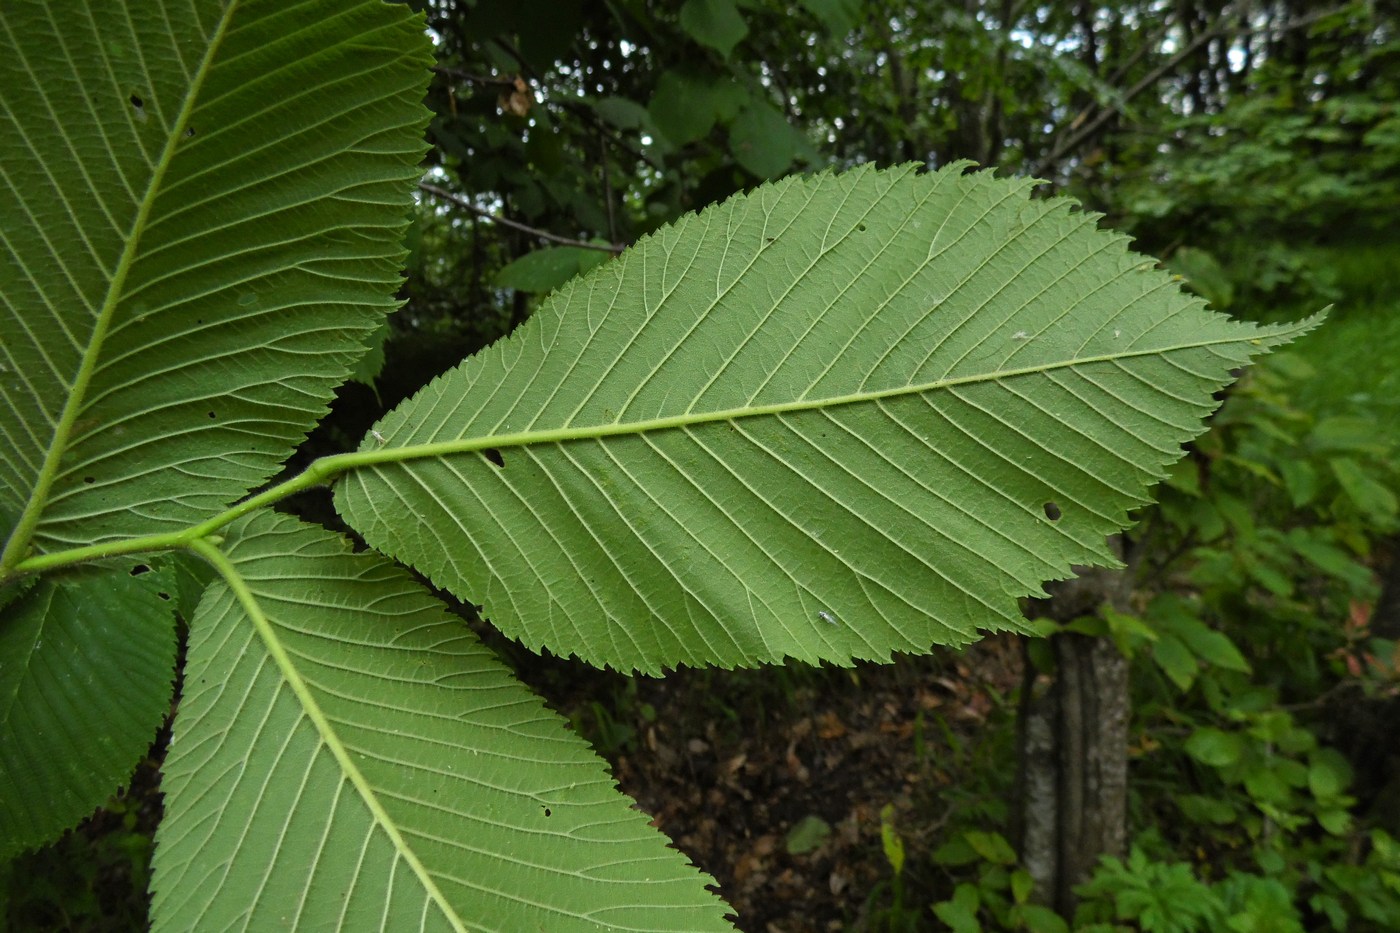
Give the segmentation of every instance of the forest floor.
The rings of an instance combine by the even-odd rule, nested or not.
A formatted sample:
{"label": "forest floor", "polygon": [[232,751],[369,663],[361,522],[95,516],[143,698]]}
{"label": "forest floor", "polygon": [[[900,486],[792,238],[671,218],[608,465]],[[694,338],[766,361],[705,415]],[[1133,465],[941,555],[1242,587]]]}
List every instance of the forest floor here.
{"label": "forest floor", "polygon": [[[923,905],[949,893],[927,857],[943,840],[943,829],[955,812],[963,827],[983,813],[989,824],[1004,815],[1010,790],[1014,713],[1011,703],[1021,675],[1020,649],[1014,636],[991,637],[965,651],[846,669],[793,666],[745,671],[683,670],[661,679],[572,671],[554,663],[521,673],[611,761],[617,781],[694,862],[717,880],[719,894],[736,910],[738,927],[746,933],[818,933],[886,929],[898,904]],[[902,844],[906,862],[898,884],[882,836],[882,810]],[[932,918],[924,912],[921,927],[931,927]]]}

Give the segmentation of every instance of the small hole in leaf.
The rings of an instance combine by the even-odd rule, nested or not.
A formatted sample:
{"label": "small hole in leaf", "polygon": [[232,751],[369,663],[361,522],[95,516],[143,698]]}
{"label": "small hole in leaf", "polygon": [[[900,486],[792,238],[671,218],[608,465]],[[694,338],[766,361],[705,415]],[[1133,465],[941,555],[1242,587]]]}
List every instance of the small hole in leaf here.
{"label": "small hole in leaf", "polygon": [[215,410],[210,410],[207,414],[209,418],[213,419],[217,417]]}
{"label": "small hole in leaf", "polygon": [[170,594],[163,592],[157,592],[157,597],[168,602],[171,598]]}
{"label": "small hole in leaf", "polygon": [[184,134],[186,138],[191,138],[195,136],[197,131],[192,127],[188,127]]}
{"label": "small hole in leaf", "polygon": [[129,97],[130,102],[134,108],[139,110],[144,108],[144,103],[142,99],[134,94]]}
{"label": "small hole in leaf", "polygon": [[148,573],[151,569],[148,565],[138,564],[131,569],[129,573],[134,577]]}
{"label": "small hole in leaf", "polygon": [[1045,516],[1052,522],[1058,521],[1061,517],[1062,513],[1058,505],[1052,501],[1047,501],[1043,507]]}
{"label": "small hole in leaf", "polygon": [[862,223],[857,226],[857,230],[860,232],[865,232],[867,228],[866,223]]}
{"label": "small hole in leaf", "polygon": [[482,451],[483,455],[493,464],[499,468],[504,467],[504,460],[500,450],[493,448],[487,448]]}
{"label": "small hole in leaf", "polygon": [[552,810],[548,807],[543,807],[544,817],[548,817],[552,816]]}
{"label": "small hole in leaf", "polygon": [[95,477],[89,476],[85,476],[82,481],[86,484],[91,484],[95,483]]}

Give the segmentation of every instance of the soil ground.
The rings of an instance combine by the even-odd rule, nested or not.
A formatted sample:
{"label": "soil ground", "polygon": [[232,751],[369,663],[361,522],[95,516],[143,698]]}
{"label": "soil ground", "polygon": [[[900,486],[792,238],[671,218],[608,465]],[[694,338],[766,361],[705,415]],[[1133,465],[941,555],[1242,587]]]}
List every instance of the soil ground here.
{"label": "soil ground", "polygon": [[[952,813],[1005,813],[1014,713],[1009,704],[1020,677],[1020,649],[1012,636],[986,639],[970,650],[850,669],[795,667],[742,671],[681,671],[662,679],[591,675],[579,683],[546,675],[533,684],[609,758],[618,782],[696,864],[713,876],[744,933],[814,933],[884,929],[895,903],[894,874],[882,840],[882,812],[886,808],[905,853],[901,901],[920,906],[948,893],[928,859]],[[920,907],[923,929],[934,927],[926,907]]]}

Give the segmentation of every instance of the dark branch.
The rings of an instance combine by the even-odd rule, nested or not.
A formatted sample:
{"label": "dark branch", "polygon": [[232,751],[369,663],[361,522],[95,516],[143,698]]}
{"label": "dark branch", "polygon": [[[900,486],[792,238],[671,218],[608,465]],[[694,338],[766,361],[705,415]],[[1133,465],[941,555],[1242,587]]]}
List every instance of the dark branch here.
{"label": "dark branch", "polygon": [[[1318,12],[1275,25],[1231,28],[1223,25],[1204,31],[1125,92],[1112,106],[1102,106],[1097,116],[1081,125],[1078,130],[1056,144],[1050,153],[1036,165],[1031,175],[1041,177],[1055,166],[1061,159],[1096,135],[1119,110],[1118,109],[1152,86],[1208,42],[1228,36],[1236,37],[1274,31],[1283,32],[1301,28],[1336,14],[1344,8],[1338,7]],[[1079,121],[1085,116],[1081,113],[1074,120]]]}
{"label": "dark branch", "polygon": [[513,76],[498,76],[473,74],[460,69],[439,65],[434,65],[431,70],[439,74],[472,84],[509,87],[514,87],[517,79]]}
{"label": "dark branch", "polygon": [[453,204],[491,222],[505,226],[552,243],[600,251],[615,254],[621,253],[626,247],[620,244],[599,244],[561,236],[495,214],[470,202],[469,200],[430,183],[420,181],[419,186],[420,190]]}

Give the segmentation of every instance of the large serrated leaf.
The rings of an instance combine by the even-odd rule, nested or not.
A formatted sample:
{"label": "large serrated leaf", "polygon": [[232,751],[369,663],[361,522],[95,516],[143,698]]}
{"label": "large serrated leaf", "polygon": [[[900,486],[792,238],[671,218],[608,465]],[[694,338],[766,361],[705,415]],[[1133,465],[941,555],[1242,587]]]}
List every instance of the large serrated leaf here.
{"label": "large serrated leaf", "polygon": [[654,671],[669,665],[889,657],[892,651],[971,641],[979,629],[1019,628],[1017,600],[1080,564],[1111,562],[1105,544],[1217,403],[1212,396],[1250,357],[1306,328],[1259,328],[1214,315],[1064,199],[1031,200],[1028,183],[966,173],[961,164],[927,176],[907,169],[788,179],[681,220],[615,261],[561,289],[517,333],[440,378],[385,418],[363,446],[383,462],[348,475],[336,490],[339,509],[367,540],[484,608],[496,625],[524,642],[598,663]]}
{"label": "large serrated leaf", "polygon": [[153,915],[158,929],[500,930],[704,931],[729,929],[721,902],[704,887],[708,879],[692,868],[615,787],[601,760],[407,573],[374,554],[355,554],[345,539],[274,513],[257,512],[229,527],[224,584],[214,584],[192,621],[184,693],[165,770],[166,816],[157,835]]}
{"label": "large serrated leaf", "polygon": [[10,567],[27,553],[175,529],[209,516],[269,477],[315,422],[393,302],[426,111],[420,104],[432,55],[420,24],[406,7],[377,0],[63,2],[7,0],[0,22],[0,197],[0,294],[0,508],[21,516],[3,557]]}

